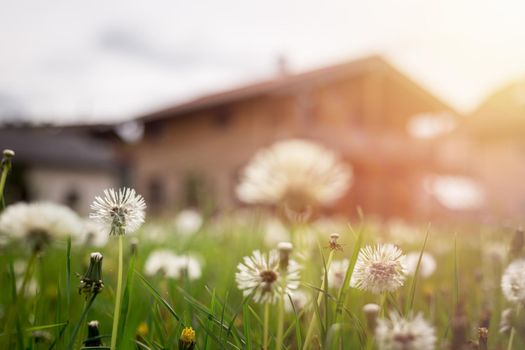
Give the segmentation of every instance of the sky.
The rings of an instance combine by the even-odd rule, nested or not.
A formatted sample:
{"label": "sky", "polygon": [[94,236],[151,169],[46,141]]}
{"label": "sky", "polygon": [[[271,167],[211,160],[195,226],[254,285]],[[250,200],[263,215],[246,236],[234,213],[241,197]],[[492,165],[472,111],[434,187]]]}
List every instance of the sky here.
{"label": "sky", "polygon": [[268,78],[276,75],[276,63],[279,56],[285,57],[292,72],[297,72],[379,53],[426,88],[462,113],[470,112],[491,92],[513,80],[525,77],[525,0],[484,1],[480,0],[330,0],[321,1],[251,0],[134,1],[130,0],[51,1],[0,0],[0,120],[26,118],[38,122],[81,123],[118,122],[139,116],[195,97]]}

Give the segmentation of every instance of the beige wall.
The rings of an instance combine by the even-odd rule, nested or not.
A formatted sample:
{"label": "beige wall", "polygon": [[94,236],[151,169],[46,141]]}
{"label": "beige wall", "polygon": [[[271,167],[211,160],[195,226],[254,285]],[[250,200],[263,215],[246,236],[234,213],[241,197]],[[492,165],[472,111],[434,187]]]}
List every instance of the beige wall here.
{"label": "beige wall", "polygon": [[[415,114],[424,112],[441,111],[442,105],[421,98],[420,92],[409,84],[400,84],[397,77],[385,70],[378,70],[355,75],[351,78],[321,84],[292,87],[248,100],[235,102],[222,107],[174,117],[160,122],[158,126],[147,125],[144,139],[128,149],[133,171],[132,182],[148,199],[151,179],[160,179],[163,184],[165,199],[161,209],[172,209],[181,203],[185,179],[193,172],[202,175],[211,188],[209,195],[214,197],[222,208],[236,205],[234,190],[240,170],[257,150],[278,140],[293,137],[306,137],[318,140],[322,143],[337,150],[354,165],[357,178],[351,191],[345,199],[346,207],[355,212],[355,206],[365,204],[367,210],[381,214],[390,214],[388,206],[399,209],[395,214],[404,214],[409,210],[411,184],[404,180],[416,181],[420,178],[409,172],[420,171],[407,161],[417,149],[413,148],[405,127],[406,121]],[[395,181],[389,181],[389,171],[395,172]],[[229,122],[219,117],[229,113]],[[403,204],[396,206],[395,201],[400,198]],[[388,162],[386,170],[380,166]]]}
{"label": "beige wall", "polygon": [[67,196],[72,191],[76,191],[78,198],[78,204],[75,209],[82,215],[87,215],[90,210],[89,208],[95,196],[101,194],[104,189],[118,186],[117,180],[114,174],[103,172],[99,172],[80,170],[68,170],[40,168],[32,168],[27,171],[26,176],[26,180],[29,186],[30,195],[33,200],[46,200],[65,204]]}

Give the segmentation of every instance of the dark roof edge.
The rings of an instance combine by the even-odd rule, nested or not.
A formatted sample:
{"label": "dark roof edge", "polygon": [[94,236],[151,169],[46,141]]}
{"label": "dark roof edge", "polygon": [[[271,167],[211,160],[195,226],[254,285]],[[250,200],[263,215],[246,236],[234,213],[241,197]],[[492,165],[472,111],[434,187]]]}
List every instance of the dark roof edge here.
{"label": "dark roof edge", "polygon": [[375,66],[380,65],[386,68],[397,79],[409,86],[413,87],[415,91],[427,100],[446,110],[450,111],[455,115],[460,115],[457,111],[449,105],[431,93],[406,74],[398,69],[391,63],[383,57],[378,55],[373,55],[329,66],[315,69],[300,73],[275,78],[251,84],[243,85],[232,89],[206,95],[166,108],[138,117],[135,120],[147,123],[173,117],[184,114],[222,105],[236,101],[263,95],[278,89],[285,88],[302,82],[324,77],[322,75],[334,75],[339,73],[345,75],[352,73],[360,72]]}

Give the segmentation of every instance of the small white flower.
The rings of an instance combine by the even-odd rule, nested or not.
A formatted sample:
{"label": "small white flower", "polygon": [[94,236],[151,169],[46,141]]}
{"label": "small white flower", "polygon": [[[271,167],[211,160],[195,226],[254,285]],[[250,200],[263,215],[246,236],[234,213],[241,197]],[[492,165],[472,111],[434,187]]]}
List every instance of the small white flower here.
{"label": "small white flower", "polygon": [[340,289],[343,285],[345,276],[349,266],[349,259],[344,259],[339,261],[333,261],[330,266],[327,273],[328,283],[328,288]]}
{"label": "small white flower", "polygon": [[171,279],[179,279],[187,277],[190,280],[195,280],[200,278],[202,274],[202,268],[199,259],[192,255],[184,255],[180,256],[173,253],[173,251],[161,249],[162,250],[157,250],[151,253],[146,261],[144,269],[146,275],[152,276],[159,274]]}
{"label": "small white flower", "polygon": [[[432,255],[423,251],[419,268],[419,275],[423,278],[427,278],[431,276],[435,272],[437,265],[436,261]],[[420,254],[419,252],[413,252],[407,254],[405,260],[405,264],[407,269],[407,273],[411,275],[415,274]]]}
{"label": "small white flower", "polygon": [[126,188],[122,188],[117,191],[110,189],[104,190],[104,198],[97,196],[91,206],[91,208],[94,212],[90,214],[90,218],[95,220],[104,226],[111,235],[121,235],[134,232],[144,223],[146,205],[142,196],[137,194],[134,189]]}
{"label": "small white flower", "polygon": [[295,312],[299,313],[308,304],[309,300],[309,295],[305,292],[301,290],[296,290],[291,293],[285,297],[285,311],[291,313]]}
{"label": "small white flower", "polygon": [[255,203],[275,205],[283,203],[293,209],[313,205],[329,205],[344,195],[351,182],[352,172],[350,167],[340,162],[335,153],[319,145],[309,141],[294,139],[278,142],[266,149],[260,150],[246,167],[243,172],[241,181],[236,191],[239,199],[246,203]]}
{"label": "small white flower", "polygon": [[183,256],[178,256],[176,264],[173,267],[173,273],[175,279],[179,279],[187,277],[190,280],[195,280],[200,278],[202,274],[202,270],[200,260],[196,257],[192,255],[181,255]]}
{"label": "small white flower", "polygon": [[144,266],[144,270],[145,274],[149,276],[153,276],[159,274],[164,275],[169,278],[173,277],[172,272],[172,266],[177,263],[177,257],[172,251],[168,250],[161,249],[152,252],[148,257],[146,261]]}
{"label": "small white flower", "polygon": [[503,294],[508,301],[514,303],[518,303],[525,304],[525,259],[520,259],[512,262],[505,270],[502,277],[501,282],[501,286]]}
{"label": "small white flower", "polygon": [[83,221],[84,227],[84,231],[83,236],[79,243],[94,247],[104,247],[107,243],[109,241],[109,237],[103,228],[100,227],[100,225],[90,220],[84,219]]}
{"label": "small white flower", "polygon": [[379,319],[377,325],[375,332],[376,339],[379,350],[432,350],[435,348],[436,338],[434,328],[423,318],[421,314],[417,314],[415,317],[411,316],[405,318],[394,312],[390,314],[390,319]]}
{"label": "small white flower", "polygon": [[185,209],[178,213],[175,219],[175,228],[177,232],[183,235],[190,235],[198,231],[202,225],[203,219],[200,213],[195,210],[189,209]]}
{"label": "small white flower", "polygon": [[281,278],[285,278],[285,288],[284,292],[288,294],[299,287],[300,273],[300,266],[293,260],[289,260],[288,268],[285,276],[281,276],[279,269],[279,252],[273,249],[268,255],[261,253],[258,249],[249,256],[244,257],[243,262],[237,265],[236,281],[239,289],[242,290],[245,297],[252,296],[255,301],[261,303],[274,303],[278,298],[282,290],[282,285]]}
{"label": "small white flower", "polygon": [[394,291],[404,284],[406,272],[406,268],[403,261],[405,257],[400,249],[391,244],[379,244],[374,247],[369,245],[360,250],[352,276],[350,285],[355,288],[370,292],[377,294]]}
{"label": "small white flower", "polygon": [[29,242],[34,250],[39,251],[55,239],[61,238],[65,238],[69,236],[76,237],[82,233],[83,227],[81,220],[76,213],[67,207],[61,205],[48,202],[37,202],[33,203],[19,203],[8,206],[0,216],[0,231],[12,240],[23,240]]}

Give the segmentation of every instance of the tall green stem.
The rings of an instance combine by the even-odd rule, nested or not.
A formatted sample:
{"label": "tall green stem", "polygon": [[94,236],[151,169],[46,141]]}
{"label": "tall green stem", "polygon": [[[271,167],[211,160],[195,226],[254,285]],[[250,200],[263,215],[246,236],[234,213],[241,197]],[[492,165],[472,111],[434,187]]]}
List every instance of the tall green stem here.
{"label": "tall green stem", "polygon": [[[513,347],[513,343],[516,331],[514,326],[512,326],[510,335],[509,340],[508,347],[507,345],[507,350],[512,350]],[[521,307],[522,306],[518,305],[516,311],[516,318],[519,316]]]}
{"label": "tall green stem", "polygon": [[281,290],[279,302],[278,307],[278,319],[276,345],[275,349],[281,349],[282,347],[283,340],[284,324],[284,309],[286,281],[285,278],[281,278]]}
{"label": "tall green stem", "polygon": [[119,235],[118,252],[118,271],[117,288],[115,298],[116,298],[115,303],[112,331],[111,342],[111,350],[116,350],[118,331],[119,320],[120,314],[122,294],[123,267],[123,235]]}
{"label": "tall green stem", "polygon": [[265,303],[264,310],[263,339],[263,350],[267,350],[268,348],[268,343],[269,323],[269,315],[270,305],[269,303]]}
{"label": "tall green stem", "polygon": [[6,167],[2,167],[1,169],[0,182],[0,202],[4,201],[3,200],[3,194],[7,177],[7,175],[8,171]]}
{"label": "tall green stem", "polygon": [[[319,294],[316,302],[317,304],[317,308],[319,308],[322,300],[324,295],[324,290],[327,282],[325,277],[326,277],[332,261],[334,253],[334,250],[331,250],[329,254],[325,269],[326,270],[324,274]],[[307,350],[309,346],[309,343],[313,335],[314,327],[316,323],[315,320],[315,312],[314,312],[307,331],[303,347],[302,350]]]}
{"label": "tall green stem", "polygon": [[94,301],[97,294],[93,294],[93,295],[86,306],[85,307],[79,319],[71,336],[70,341],[68,347],[69,350],[73,350],[74,348],[75,341],[76,337],[85,318]]}

